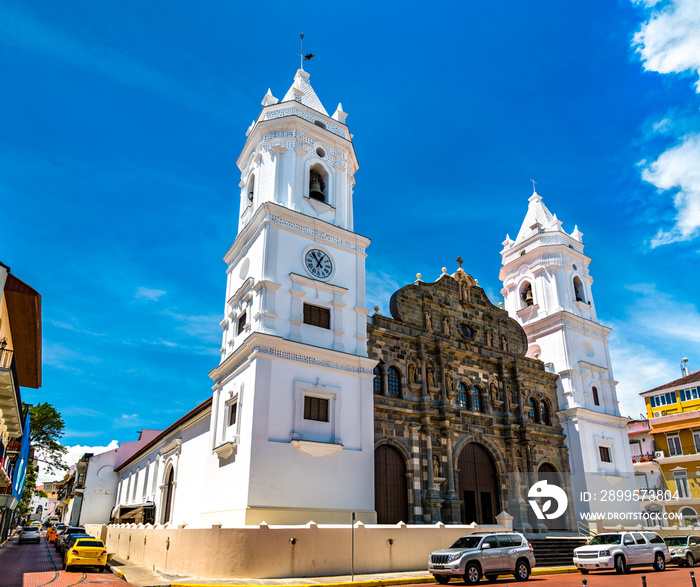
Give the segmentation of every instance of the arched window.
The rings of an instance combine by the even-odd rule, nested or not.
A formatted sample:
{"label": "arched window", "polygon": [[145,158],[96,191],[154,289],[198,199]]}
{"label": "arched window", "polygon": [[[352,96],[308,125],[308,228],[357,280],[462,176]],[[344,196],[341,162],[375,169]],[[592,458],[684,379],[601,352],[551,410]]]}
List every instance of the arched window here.
{"label": "arched window", "polygon": [[519,294],[521,305],[521,309],[533,305],[534,301],[533,293],[531,283],[525,280],[521,285],[519,289]]}
{"label": "arched window", "polygon": [[155,493],[157,488],[157,479],[159,464],[159,459],[157,458],[154,463],[153,482],[152,486],[151,493]]}
{"label": "arched window", "polygon": [[472,411],[479,412],[483,411],[483,396],[481,388],[477,386],[473,386],[472,407]]}
{"label": "arched window", "polygon": [[255,176],[256,175],[252,174],[248,182],[246,190],[246,196],[248,204],[252,203],[254,198],[255,182]]}
{"label": "arched window", "polygon": [[528,399],[529,415],[530,419],[534,422],[540,422],[540,406],[538,401],[535,398],[531,397]]}
{"label": "arched window", "polygon": [[323,166],[317,163],[311,167],[309,179],[309,198],[328,203],[328,174]]}
{"label": "arched window", "polygon": [[458,397],[458,401],[459,407],[465,409],[469,409],[469,394],[468,389],[465,383],[460,383],[459,388]]}
{"label": "arched window", "polygon": [[133,484],[131,500],[133,503],[136,499],[137,489],[139,478],[139,474],[140,470],[138,467],[134,476],[134,484]]}
{"label": "arched window", "polygon": [[551,425],[551,413],[550,409],[549,404],[546,400],[543,400],[541,406],[541,420],[543,424],[547,425]]}
{"label": "arched window", "polygon": [[388,395],[396,397],[401,397],[401,390],[400,375],[398,369],[392,366],[393,367],[389,367],[387,376],[388,388]]}
{"label": "arched window", "polygon": [[379,395],[383,395],[383,371],[382,366],[378,364],[374,369],[374,373],[373,388],[375,394]]}
{"label": "arched window", "polygon": [[576,301],[581,302],[586,302],[585,295],[585,291],[581,280],[578,276],[574,276],[573,281],[574,290],[575,296]]}
{"label": "arched window", "polygon": [[166,485],[164,499],[165,501],[163,511],[163,516],[162,523],[167,523],[171,521],[172,515],[172,509],[174,486],[174,469],[170,466],[166,479]]}
{"label": "arched window", "polygon": [[592,392],[594,403],[597,406],[601,405],[600,404],[599,395],[597,388],[598,387],[593,386],[592,388]]}
{"label": "arched window", "polygon": [[148,486],[148,480],[150,464],[150,460],[149,460],[146,465],[144,471],[144,478],[142,492],[142,500],[146,501],[145,500],[147,493],[148,489],[147,484]]}

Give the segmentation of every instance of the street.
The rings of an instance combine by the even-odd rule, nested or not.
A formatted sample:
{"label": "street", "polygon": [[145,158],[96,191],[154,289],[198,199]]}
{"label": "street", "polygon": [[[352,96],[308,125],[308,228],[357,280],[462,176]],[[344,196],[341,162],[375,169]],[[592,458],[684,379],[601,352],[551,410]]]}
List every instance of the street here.
{"label": "street", "polygon": [[41,543],[18,544],[16,537],[10,539],[4,548],[0,550],[0,587],[67,587],[75,585],[117,585],[123,587],[130,585],[108,571],[102,573],[74,571],[67,573],[62,570],[62,559],[55,550],[53,544],[46,542],[45,537],[45,532],[42,532]]}
{"label": "street", "polygon": [[[512,575],[502,575],[500,579],[494,583],[487,583],[483,578],[480,584],[485,586],[490,584],[513,587],[517,585],[530,585],[534,587],[564,586],[569,587],[581,587],[585,585],[589,587],[644,587],[642,577],[646,576],[646,587],[694,587],[688,569],[675,566],[668,567],[664,572],[656,572],[651,568],[645,568],[633,569],[629,574],[619,575],[612,571],[590,573],[585,577],[578,572],[574,573],[551,575],[532,575],[528,581],[523,583],[516,582]],[[464,586],[464,581],[451,580],[447,585]],[[694,573],[700,575],[700,569],[699,567]],[[424,583],[426,587],[436,583]],[[700,576],[696,579],[700,585]],[[415,585],[411,587],[419,587]]]}

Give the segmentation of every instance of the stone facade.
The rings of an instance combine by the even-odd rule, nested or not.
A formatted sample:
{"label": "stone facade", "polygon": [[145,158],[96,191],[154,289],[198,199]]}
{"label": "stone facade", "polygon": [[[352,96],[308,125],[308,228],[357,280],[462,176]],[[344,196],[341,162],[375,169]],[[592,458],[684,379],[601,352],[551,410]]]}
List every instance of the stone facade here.
{"label": "stone facade", "polygon": [[[391,318],[375,313],[368,326],[369,356],[380,361],[375,371],[374,398],[375,451],[387,445],[404,457],[407,523],[468,523],[493,524],[498,513],[504,509],[516,518],[516,525],[527,531],[538,526],[529,516],[525,493],[534,480],[532,472],[542,471],[568,473],[568,454],[556,413],[557,400],[556,375],[546,372],[541,361],[526,357],[527,339],[523,329],[501,309],[493,305],[472,277],[460,268],[454,275],[444,273],[436,283],[418,281],[395,292],[390,301]],[[473,487],[476,501],[471,501],[463,485],[471,483],[472,472],[477,484],[492,482],[483,477],[492,477],[494,495],[489,505],[486,486]],[[473,472],[459,469],[465,466],[464,450],[475,443],[470,450],[483,456]],[[378,494],[390,473],[377,458],[375,469],[375,485]],[[377,498],[378,521],[396,522],[382,512],[382,499]],[[402,498],[399,491],[389,499],[389,503]]]}

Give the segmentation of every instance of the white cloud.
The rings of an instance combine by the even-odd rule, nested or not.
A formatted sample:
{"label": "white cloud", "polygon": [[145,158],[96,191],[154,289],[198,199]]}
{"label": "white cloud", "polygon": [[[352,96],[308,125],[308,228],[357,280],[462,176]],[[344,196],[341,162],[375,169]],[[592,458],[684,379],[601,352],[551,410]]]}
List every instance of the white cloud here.
{"label": "white cloud", "polygon": [[[700,3],[696,0],[673,0],[659,9],[655,8],[657,3],[645,2],[646,7],[654,7],[648,20],[634,36],[634,43],[640,55],[646,70],[664,73],[700,72]],[[696,91],[700,92],[700,79],[696,84]]]}
{"label": "white cloud", "polygon": [[700,134],[693,134],[685,137],[680,144],[662,153],[657,160],[647,165],[642,172],[642,178],[655,186],[661,191],[675,190],[673,200],[677,213],[674,226],[668,230],[660,229],[652,241],[652,248],[673,242],[690,240],[697,236],[700,231]]}
{"label": "white cloud", "polygon": [[[642,4],[648,9],[648,19],[634,36],[633,42],[646,70],[665,74],[700,73],[700,3],[696,0],[672,0],[660,3],[649,0],[641,1],[637,0],[636,4]],[[655,162],[642,164],[642,178],[655,186],[662,192],[673,191],[673,204],[677,212],[674,225],[670,228],[660,228],[651,242],[652,248],[675,242],[691,240],[700,233],[700,134],[695,130],[685,134],[677,144],[660,155]],[[654,125],[654,132],[669,133],[677,124],[673,117],[668,116]],[[700,93],[700,78],[695,85],[696,92]]]}
{"label": "white cloud", "polygon": [[[113,439],[107,446],[86,446],[80,445],[66,446],[67,452],[63,457],[63,461],[67,467],[76,464],[85,453],[91,453],[95,455],[118,448],[119,442]],[[50,473],[46,472],[46,466],[39,462],[40,470],[37,479],[37,484],[41,484],[47,482],[63,478],[65,472],[57,473]]]}
{"label": "white cloud", "polygon": [[388,316],[389,314],[389,302],[392,294],[405,284],[400,285],[394,276],[382,271],[376,272],[368,270],[366,273],[366,305],[371,309],[378,305],[381,313]]}
{"label": "white cloud", "polygon": [[156,301],[166,294],[167,292],[163,290],[157,289],[152,289],[144,287],[139,287],[136,292],[135,297],[137,299],[141,299],[149,301]]}

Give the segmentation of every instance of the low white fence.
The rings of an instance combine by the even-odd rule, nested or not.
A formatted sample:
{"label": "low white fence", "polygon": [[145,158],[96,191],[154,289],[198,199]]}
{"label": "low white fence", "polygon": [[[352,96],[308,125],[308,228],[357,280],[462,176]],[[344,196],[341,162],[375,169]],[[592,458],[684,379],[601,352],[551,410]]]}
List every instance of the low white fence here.
{"label": "low white fence", "polygon": [[353,531],[350,525],[269,526],[265,525],[234,528],[213,527],[203,528],[139,525],[85,526],[91,534],[104,540],[109,551],[121,558],[166,574],[216,579],[330,576],[350,574],[353,564],[355,574],[420,570],[427,570],[428,555],[431,551],[447,547],[459,537],[479,531],[512,530],[512,517],[505,513],[497,517],[499,525],[480,526],[409,525],[364,525],[358,522],[354,529],[354,558],[352,545]]}

